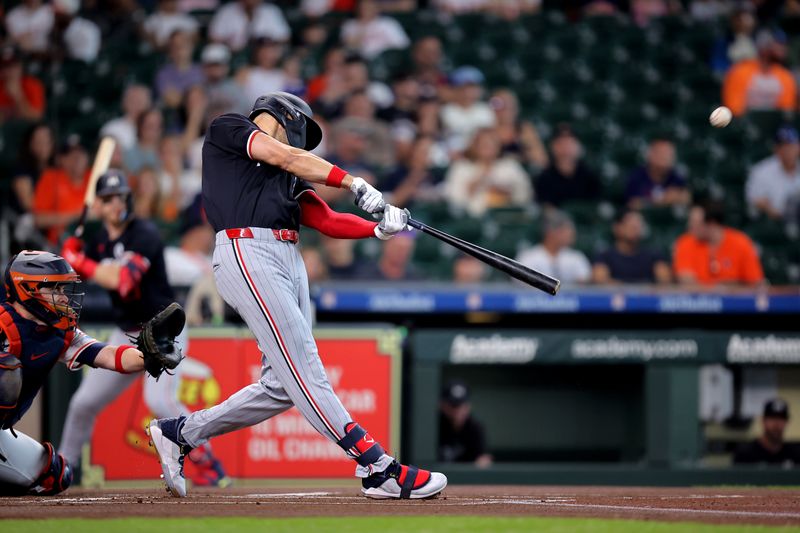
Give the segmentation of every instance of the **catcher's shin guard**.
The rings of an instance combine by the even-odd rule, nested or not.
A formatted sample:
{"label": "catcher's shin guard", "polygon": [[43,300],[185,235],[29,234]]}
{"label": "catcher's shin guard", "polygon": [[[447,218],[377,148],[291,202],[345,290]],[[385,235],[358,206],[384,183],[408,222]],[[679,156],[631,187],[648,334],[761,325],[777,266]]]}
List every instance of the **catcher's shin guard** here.
{"label": "catcher's shin guard", "polygon": [[41,473],[28,490],[28,494],[35,495],[53,495],[61,493],[71,485],[73,477],[71,468],[66,460],[62,455],[57,453],[51,443],[45,441],[43,444],[47,457],[47,461],[44,468]]}

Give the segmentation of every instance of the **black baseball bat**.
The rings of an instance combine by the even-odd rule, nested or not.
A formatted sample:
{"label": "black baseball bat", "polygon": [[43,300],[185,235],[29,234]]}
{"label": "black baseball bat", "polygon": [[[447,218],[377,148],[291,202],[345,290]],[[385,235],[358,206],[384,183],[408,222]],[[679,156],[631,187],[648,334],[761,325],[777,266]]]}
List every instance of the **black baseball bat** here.
{"label": "black baseball bat", "polygon": [[493,251],[481,247],[453,236],[409,217],[408,225],[436,238],[517,279],[551,295],[556,295],[560,287],[560,281],[523,265],[516,261]]}

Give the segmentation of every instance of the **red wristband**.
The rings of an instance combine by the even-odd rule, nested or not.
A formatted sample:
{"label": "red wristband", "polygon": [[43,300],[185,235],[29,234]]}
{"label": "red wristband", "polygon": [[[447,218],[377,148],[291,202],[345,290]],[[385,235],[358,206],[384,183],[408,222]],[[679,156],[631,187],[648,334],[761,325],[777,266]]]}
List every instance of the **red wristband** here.
{"label": "red wristband", "polygon": [[115,353],[115,368],[117,372],[125,374],[130,373],[129,371],[126,371],[122,365],[122,356],[125,350],[132,348],[136,348],[131,345],[120,345],[117,349]]}
{"label": "red wristband", "polygon": [[326,185],[332,187],[341,187],[342,180],[348,173],[336,165],[334,165],[330,171],[326,179]]}

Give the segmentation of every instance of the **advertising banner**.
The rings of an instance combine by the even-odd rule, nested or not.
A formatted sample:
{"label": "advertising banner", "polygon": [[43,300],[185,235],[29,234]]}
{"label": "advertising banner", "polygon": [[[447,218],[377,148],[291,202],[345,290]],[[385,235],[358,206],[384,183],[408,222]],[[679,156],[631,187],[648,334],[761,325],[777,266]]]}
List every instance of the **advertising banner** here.
{"label": "advertising banner", "polygon": [[[345,407],[354,419],[392,451],[399,451],[400,352],[401,335],[397,330],[385,328],[367,329],[320,329],[315,331],[318,348],[330,382]],[[283,413],[251,427],[214,438],[211,442],[214,454],[222,461],[228,475],[235,478],[348,478],[353,476],[354,464],[337,445],[318,434],[295,407]],[[182,363],[179,399],[190,412],[218,404],[240,389],[259,380],[261,373],[261,354],[255,341],[246,330],[227,329],[190,332],[188,356]],[[153,416],[143,397],[142,380],[151,378],[141,377],[99,415],[89,451],[84,454],[84,481],[88,484],[108,480],[157,479],[161,470],[144,429]],[[186,460],[186,476],[191,478],[193,466]]]}

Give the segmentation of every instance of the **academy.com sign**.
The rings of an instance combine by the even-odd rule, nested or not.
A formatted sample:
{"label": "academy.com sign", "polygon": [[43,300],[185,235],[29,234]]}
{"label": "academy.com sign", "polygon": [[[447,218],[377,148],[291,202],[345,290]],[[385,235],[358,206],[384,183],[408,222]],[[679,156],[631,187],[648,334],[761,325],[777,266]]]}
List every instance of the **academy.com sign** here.
{"label": "academy.com sign", "polygon": [[660,339],[620,338],[613,336],[608,338],[578,339],[572,341],[570,350],[571,356],[577,359],[634,359],[647,361],[654,359],[681,359],[696,358],[699,352],[697,340],[691,339]]}
{"label": "academy.com sign", "polygon": [[454,363],[466,364],[491,363],[515,363],[522,364],[532,361],[536,356],[539,346],[539,339],[530,337],[504,337],[498,334],[480,337],[469,337],[460,333],[453,338],[450,351],[450,361]]}
{"label": "academy.com sign", "polygon": [[745,337],[738,334],[733,334],[728,341],[726,356],[728,361],[732,363],[800,363],[800,337],[784,338],[771,335],[756,337]]}

